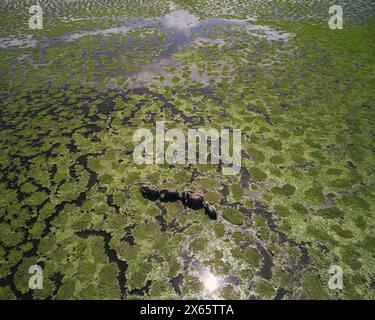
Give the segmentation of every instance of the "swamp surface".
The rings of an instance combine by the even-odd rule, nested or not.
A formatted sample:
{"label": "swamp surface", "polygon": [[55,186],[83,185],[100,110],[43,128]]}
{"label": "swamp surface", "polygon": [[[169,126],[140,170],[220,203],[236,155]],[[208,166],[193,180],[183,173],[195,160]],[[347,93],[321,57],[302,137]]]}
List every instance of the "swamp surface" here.
{"label": "swamp surface", "polygon": [[[22,0],[0,0],[0,299],[360,299],[375,299],[375,89],[375,2],[370,0],[340,1],[344,9],[344,29],[332,30],[328,27],[330,1],[228,0],[57,0],[41,1],[44,17],[43,30],[28,30],[29,8],[36,1]],[[219,165],[135,165],[132,154],[135,146],[132,137],[137,128],[154,128],[156,121],[164,121],[167,129],[233,128],[242,130],[242,168],[238,175],[224,176]],[[220,212],[217,220],[209,220],[202,210],[194,211],[177,202],[146,201],[135,186],[141,182],[201,193]],[[29,290],[29,267],[36,264],[43,268],[44,281],[42,290]],[[332,264],[343,269],[343,290],[331,290],[328,286]]]}

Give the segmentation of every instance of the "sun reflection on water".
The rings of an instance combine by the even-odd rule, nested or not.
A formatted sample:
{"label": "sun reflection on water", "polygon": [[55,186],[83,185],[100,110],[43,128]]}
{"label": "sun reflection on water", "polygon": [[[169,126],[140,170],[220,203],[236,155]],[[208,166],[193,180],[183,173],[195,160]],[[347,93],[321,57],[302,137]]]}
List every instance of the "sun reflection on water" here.
{"label": "sun reflection on water", "polygon": [[204,287],[209,293],[211,293],[215,291],[219,286],[220,285],[219,280],[216,276],[211,273],[207,273],[207,274],[203,281]]}

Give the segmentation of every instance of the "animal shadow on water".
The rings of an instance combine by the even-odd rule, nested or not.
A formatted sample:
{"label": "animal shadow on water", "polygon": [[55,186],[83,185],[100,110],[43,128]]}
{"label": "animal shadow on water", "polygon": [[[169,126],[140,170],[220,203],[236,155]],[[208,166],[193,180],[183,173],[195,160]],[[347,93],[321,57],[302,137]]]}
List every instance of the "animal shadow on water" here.
{"label": "animal shadow on water", "polygon": [[205,209],[205,213],[209,216],[210,219],[217,220],[217,212],[214,206],[208,202],[205,201],[203,196],[199,194],[190,192],[191,191],[183,192],[179,192],[174,189],[169,189],[167,188],[160,190],[155,186],[150,184],[144,184],[140,186],[140,191],[143,197],[151,201],[155,201],[159,199],[162,202],[172,202],[181,201],[186,209],[186,207],[194,210]]}

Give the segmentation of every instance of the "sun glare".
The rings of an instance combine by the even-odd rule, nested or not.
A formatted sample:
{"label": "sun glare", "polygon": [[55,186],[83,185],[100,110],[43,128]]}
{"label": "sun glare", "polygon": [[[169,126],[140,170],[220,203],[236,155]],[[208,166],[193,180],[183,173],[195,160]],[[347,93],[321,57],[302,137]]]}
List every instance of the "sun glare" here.
{"label": "sun glare", "polygon": [[218,278],[213,275],[214,274],[209,273],[204,280],[204,286],[207,291],[211,292],[215,291],[218,287],[219,286],[219,282]]}

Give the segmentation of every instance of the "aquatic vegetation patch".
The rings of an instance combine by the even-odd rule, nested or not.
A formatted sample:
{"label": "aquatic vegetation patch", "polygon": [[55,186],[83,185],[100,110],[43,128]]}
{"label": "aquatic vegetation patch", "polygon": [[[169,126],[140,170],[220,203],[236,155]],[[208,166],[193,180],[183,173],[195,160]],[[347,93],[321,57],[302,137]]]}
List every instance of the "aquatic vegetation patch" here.
{"label": "aquatic vegetation patch", "polygon": [[235,225],[241,225],[244,223],[244,219],[242,214],[237,210],[232,208],[224,208],[223,211],[223,218]]}

